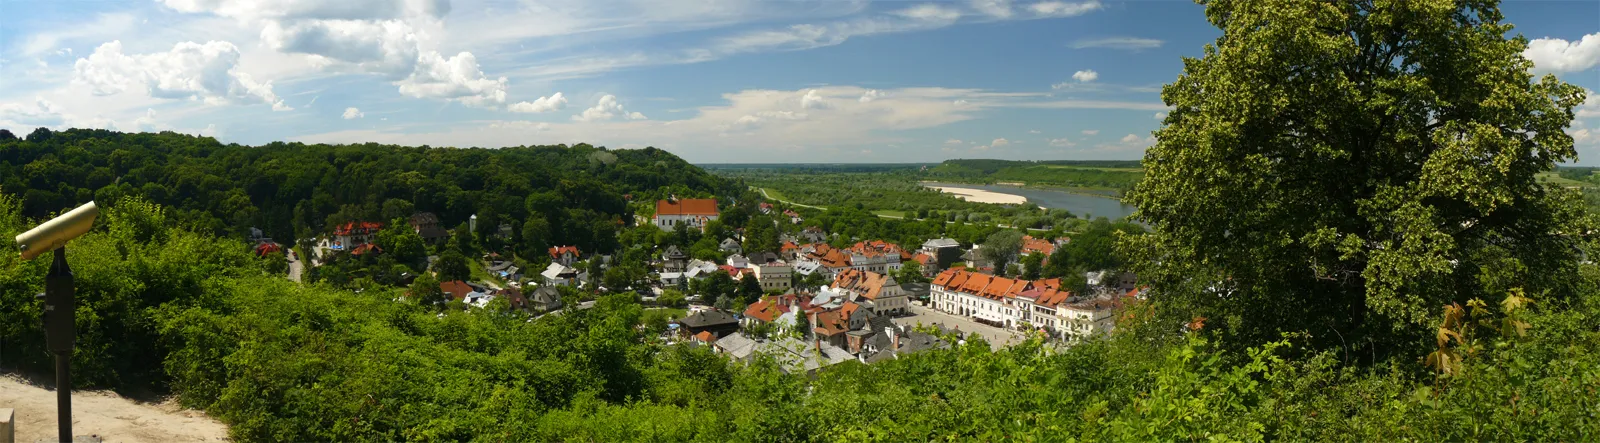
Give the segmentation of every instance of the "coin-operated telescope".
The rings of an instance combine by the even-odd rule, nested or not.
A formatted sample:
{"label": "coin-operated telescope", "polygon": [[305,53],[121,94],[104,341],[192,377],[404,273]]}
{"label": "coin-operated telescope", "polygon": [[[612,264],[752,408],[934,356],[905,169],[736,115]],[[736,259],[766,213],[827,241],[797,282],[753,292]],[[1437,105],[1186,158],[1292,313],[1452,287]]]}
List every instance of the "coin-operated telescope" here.
{"label": "coin-operated telescope", "polygon": [[75,344],[75,293],[73,277],[66,259],[66,243],[89,232],[99,212],[97,206],[92,201],[59,216],[15,237],[22,259],[32,260],[47,252],[54,252],[51,266],[46,278],[46,293],[39,295],[45,301],[43,318],[48,348],[55,356],[59,433],[60,442],[73,442],[71,427],[71,401],[70,360]]}

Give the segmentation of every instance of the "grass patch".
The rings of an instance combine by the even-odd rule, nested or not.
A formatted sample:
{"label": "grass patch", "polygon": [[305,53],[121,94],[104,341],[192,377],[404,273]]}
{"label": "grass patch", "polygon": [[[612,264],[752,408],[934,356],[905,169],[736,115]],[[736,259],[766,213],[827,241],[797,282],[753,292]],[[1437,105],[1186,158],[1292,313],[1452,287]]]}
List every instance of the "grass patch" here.
{"label": "grass patch", "polygon": [[1553,184],[1564,187],[1594,188],[1598,187],[1595,184],[1583,181],[1574,180],[1563,177],[1554,172],[1537,173],[1537,177],[1540,181]]}
{"label": "grass patch", "polygon": [[881,216],[885,216],[901,218],[905,218],[906,214],[904,211],[892,210],[874,210],[870,212],[872,212],[876,215]]}
{"label": "grass patch", "polygon": [[766,193],[766,196],[770,199],[792,202],[787,196],[780,191],[770,188],[758,188]]}
{"label": "grass patch", "polygon": [[494,282],[503,286],[507,283],[504,280],[490,274],[484,265],[480,260],[468,260],[470,273],[471,278],[476,281],[485,281]]}
{"label": "grass patch", "polygon": [[1136,173],[1143,172],[1141,168],[1124,168],[1102,167],[1072,166],[1074,165],[1042,165],[1041,167],[1052,169],[1079,170],[1088,171],[1121,172],[1129,172]]}

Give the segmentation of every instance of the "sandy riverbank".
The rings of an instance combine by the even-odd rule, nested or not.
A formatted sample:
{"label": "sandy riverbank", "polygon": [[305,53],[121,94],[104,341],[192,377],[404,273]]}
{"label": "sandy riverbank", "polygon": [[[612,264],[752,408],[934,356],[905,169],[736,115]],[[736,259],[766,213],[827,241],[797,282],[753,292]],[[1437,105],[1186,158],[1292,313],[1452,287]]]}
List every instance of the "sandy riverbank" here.
{"label": "sandy riverbank", "polygon": [[976,189],[942,186],[931,186],[930,184],[929,188],[938,190],[968,201],[981,203],[1004,204],[1021,204],[1026,203],[1027,199],[1022,196]]}

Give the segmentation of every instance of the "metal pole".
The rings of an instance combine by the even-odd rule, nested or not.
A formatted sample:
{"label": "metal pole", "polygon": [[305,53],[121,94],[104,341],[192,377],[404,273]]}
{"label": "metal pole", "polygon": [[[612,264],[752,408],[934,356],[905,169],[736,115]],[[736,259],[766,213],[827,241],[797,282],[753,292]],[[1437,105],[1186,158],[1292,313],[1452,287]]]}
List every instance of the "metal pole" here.
{"label": "metal pole", "polygon": [[75,345],[75,308],[73,276],[66,260],[66,249],[64,246],[54,251],[53,263],[46,277],[45,318],[45,329],[48,347],[55,356],[58,409],[59,438],[61,442],[68,443],[72,442],[70,359]]}
{"label": "metal pole", "polygon": [[59,441],[65,443],[72,442],[71,386],[70,367],[70,354],[56,353],[55,358],[57,391],[58,403]]}

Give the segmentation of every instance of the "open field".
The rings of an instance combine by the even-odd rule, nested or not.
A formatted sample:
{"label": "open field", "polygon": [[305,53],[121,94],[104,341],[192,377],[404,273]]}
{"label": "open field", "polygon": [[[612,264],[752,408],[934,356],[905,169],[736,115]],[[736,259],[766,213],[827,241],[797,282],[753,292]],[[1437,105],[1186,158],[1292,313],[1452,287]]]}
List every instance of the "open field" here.
{"label": "open field", "polygon": [[1565,187],[1594,188],[1600,188],[1600,187],[1593,183],[1565,178],[1560,176],[1555,172],[1543,172],[1536,176],[1542,181]]}
{"label": "open field", "polygon": [[1142,168],[1099,167],[1078,166],[1070,165],[1043,165],[1044,168],[1051,169],[1079,170],[1090,171],[1120,172],[1139,173],[1143,172]]}

